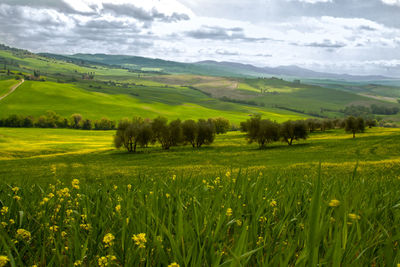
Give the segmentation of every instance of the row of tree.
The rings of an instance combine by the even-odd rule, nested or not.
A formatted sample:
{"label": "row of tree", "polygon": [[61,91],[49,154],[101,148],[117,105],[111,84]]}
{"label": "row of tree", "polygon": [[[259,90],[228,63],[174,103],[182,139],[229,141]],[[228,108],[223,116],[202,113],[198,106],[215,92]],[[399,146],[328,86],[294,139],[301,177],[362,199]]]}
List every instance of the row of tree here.
{"label": "row of tree", "polygon": [[241,123],[241,130],[246,133],[246,137],[249,143],[257,142],[262,149],[264,147],[269,143],[275,142],[280,140],[287,143],[288,145],[292,145],[294,140],[307,139],[309,134],[310,133],[315,131],[318,129],[323,131],[335,128],[344,128],[348,132],[352,133],[355,139],[355,133],[364,132],[366,125],[369,127],[376,126],[376,124],[373,120],[367,122],[361,117],[355,117],[351,116],[345,119],[340,120],[338,119],[332,120],[328,119],[322,120],[313,119],[303,120],[298,120],[294,121],[290,120],[280,124],[275,121],[272,121],[268,119],[262,119],[261,116],[255,116]]}
{"label": "row of tree", "polygon": [[190,144],[194,148],[198,148],[204,145],[208,145],[213,143],[216,134],[226,133],[230,128],[230,124],[228,120],[224,118],[207,119],[209,120],[199,119],[197,122],[193,120],[187,120],[182,122],[179,118],[168,123],[167,118],[159,117],[153,120],[145,119],[140,117],[136,117],[131,120],[127,119],[121,120],[118,125],[117,131],[114,137],[114,143],[116,148],[124,148],[130,152],[136,152],[137,146],[146,147],[157,142],[166,150],[174,146]]}
{"label": "row of tree", "polygon": [[79,114],[74,114],[67,118],[61,116],[53,111],[47,111],[46,114],[36,118],[32,116],[15,115],[11,115],[6,118],[0,119],[0,127],[16,127],[33,128],[31,127],[40,128],[68,128],[90,130],[116,130],[116,121],[111,120],[107,118],[103,118],[99,120],[95,120],[85,119]]}

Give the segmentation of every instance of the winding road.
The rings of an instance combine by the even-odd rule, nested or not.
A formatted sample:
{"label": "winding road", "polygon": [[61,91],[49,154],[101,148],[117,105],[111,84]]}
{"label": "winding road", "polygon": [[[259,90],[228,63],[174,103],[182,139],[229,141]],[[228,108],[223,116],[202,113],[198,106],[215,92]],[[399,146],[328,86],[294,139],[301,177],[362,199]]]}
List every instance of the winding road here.
{"label": "winding road", "polygon": [[24,83],[24,79],[22,79],[21,82],[20,82],[17,84],[11,87],[11,88],[5,95],[1,96],[0,97],[0,101],[12,93],[23,83]]}

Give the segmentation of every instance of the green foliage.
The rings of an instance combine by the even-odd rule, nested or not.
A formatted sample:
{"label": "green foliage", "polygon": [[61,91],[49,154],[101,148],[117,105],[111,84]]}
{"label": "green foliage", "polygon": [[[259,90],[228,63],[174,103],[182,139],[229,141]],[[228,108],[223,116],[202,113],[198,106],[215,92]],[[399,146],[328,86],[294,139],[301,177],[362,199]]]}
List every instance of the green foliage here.
{"label": "green foliage", "polygon": [[345,121],[345,128],[346,132],[350,132],[353,134],[353,138],[355,138],[355,134],[357,133],[364,132],[365,130],[365,122],[363,118],[362,117],[358,117],[356,118],[352,116],[349,116]]}
{"label": "green foliage", "polygon": [[216,130],[216,134],[223,134],[230,130],[230,123],[228,119],[220,117],[212,119],[213,122]]}
{"label": "green foliage", "polygon": [[163,149],[168,149],[173,146],[176,146],[182,142],[183,135],[182,132],[181,121],[178,119],[173,121],[168,124],[168,120],[166,118],[158,117],[152,121],[151,125],[153,134],[155,139],[160,143]]}
{"label": "green foliage", "polygon": [[303,121],[292,121],[288,120],[290,121],[285,122],[280,125],[280,135],[283,140],[284,141],[288,143],[288,145],[292,145],[293,141],[293,140],[306,139],[307,139],[308,135],[306,123]]}

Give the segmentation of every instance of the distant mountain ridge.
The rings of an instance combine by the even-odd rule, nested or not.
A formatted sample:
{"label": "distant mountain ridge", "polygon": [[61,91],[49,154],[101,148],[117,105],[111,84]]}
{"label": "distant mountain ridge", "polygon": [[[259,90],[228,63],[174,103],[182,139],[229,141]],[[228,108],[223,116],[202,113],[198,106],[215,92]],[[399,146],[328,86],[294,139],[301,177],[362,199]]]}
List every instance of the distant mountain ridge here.
{"label": "distant mountain ridge", "polygon": [[289,77],[295,79],[302,79],[306,78],[315,79],[328,79],[352,81],[364,81],[391,80],[395,78],[378,75],[361,75],[339,74],[319,72],[292,65],[290,66],[268,67],[258,67],[253,65],[234,62],[220,62],[212,60],[201,61],[192,63],[185,63],[155,58],[156,59],[137,56],[99,54],[85,54],[61,55],[46,53],[40,53],[41,56],[52,57],[65,60],[80,61],[88,63],[96,63],[104,65],[115,66],[131,69],[154,68],[166,73],[178,73],[204,75],[219,76],[227,76],[240,77],[251,76],[255,77],[266,76],[278,76]]}

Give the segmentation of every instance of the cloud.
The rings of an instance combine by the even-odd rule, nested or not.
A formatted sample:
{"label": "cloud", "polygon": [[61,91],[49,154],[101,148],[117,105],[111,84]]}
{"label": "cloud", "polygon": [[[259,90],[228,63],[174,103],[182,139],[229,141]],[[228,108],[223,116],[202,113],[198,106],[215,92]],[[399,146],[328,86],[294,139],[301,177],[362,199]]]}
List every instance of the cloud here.
{"label": "cloud", "polygon": [[203,25],[200,29],[193,30],[184,32],[185,37],[190,37],[196,39],[220,40],[227,40],[225,41],[231,40],[254,41],[266,41],[272,39],[265,37],[249,37],[245,35],[244,29],[239,27],[229,28],[225,28],[217,26],[207,26]]}
{"label": "cloud", "polygon": [[303,44],[305,46],[311,47],[324,48],[341,48],[347,46],[343,43],[333,42],[330,40],[329,40],[326,39],[321,42],[315,42]]}
{"label": "cloud", "polygon": [[134,18],[142,21],[151,22],[157,20],[164,22],[175,22],[183,20],[188,20],[190,19],[188,15],[183,13],[177,13],[175,12],[170,15],[160,12],[155,8],[153,8],[149,11],[131,4],[121,4],[103,3],[103,7],[101,11],[105,13],[111,13],[116,16],[125,16]]}
{"label": "cloud", "polygon": [[304,3],[312,4],[321,3],[331,3],[334,1],[332,0],[288,0],[291,1],[296,1]]}
{"label": "cloud", "polygon": [[400,6],[400,0],[381,0],[384,4],[389,5],[393,5]]}

